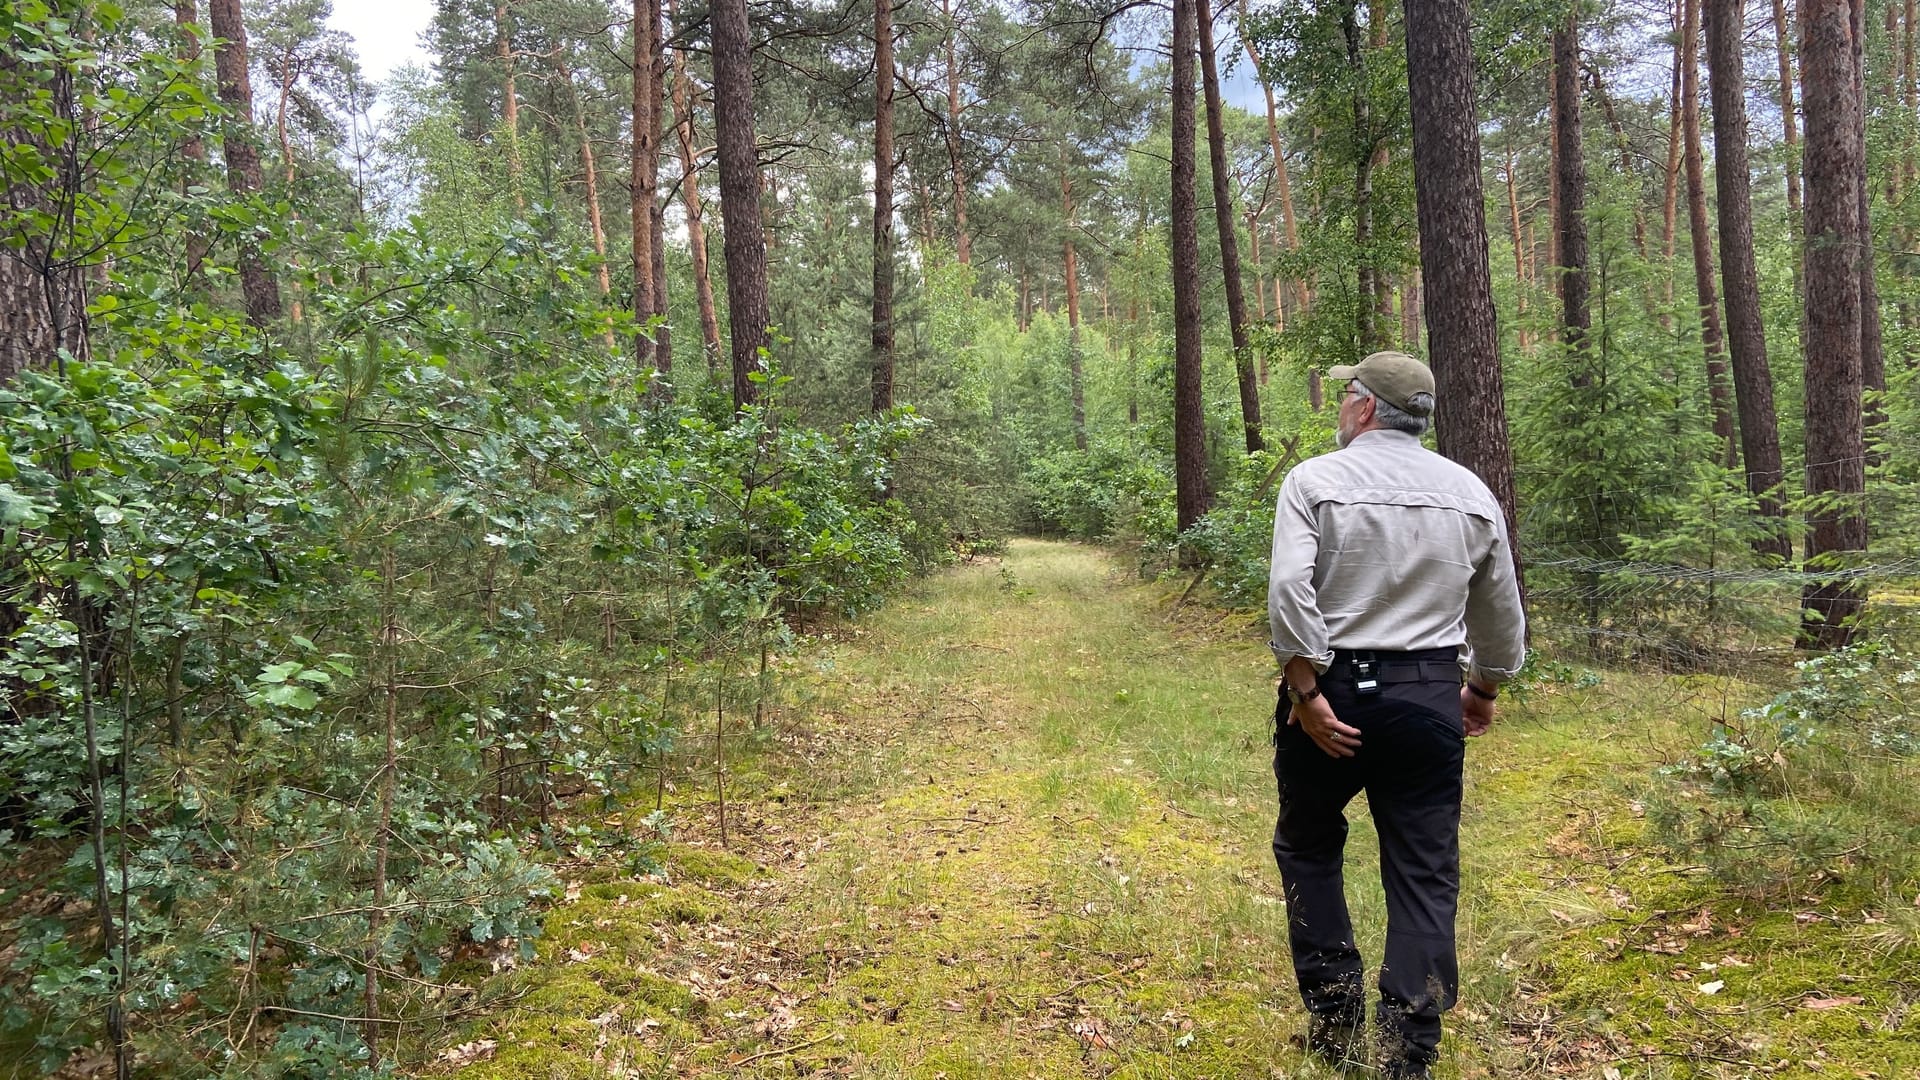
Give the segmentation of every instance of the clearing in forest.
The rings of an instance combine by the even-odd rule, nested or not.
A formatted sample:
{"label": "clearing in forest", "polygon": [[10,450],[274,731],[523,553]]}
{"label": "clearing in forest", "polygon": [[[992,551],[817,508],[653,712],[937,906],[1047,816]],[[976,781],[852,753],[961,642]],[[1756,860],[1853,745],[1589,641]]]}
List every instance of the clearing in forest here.
{"label": "clearing in forest", "polygon": [[[1286,960],[1284,907],[1271,855],[1270,656],[1245,619],[1176,608],[1168,589],[1138,583],[1098,549],[1024,540],[1003,559],[975,563],[920,583],[876,616],[835,632],[789,666],[790,704],[730,776],[728,849],[720,849],[710,763],[683,762],[663,871],[638,877],[613,864],[572,867],[568,899],[549,915],[537,960],[494,981],[504,1003],[442,1054],[437,1071],[478,1078],[623,1076],[1331,1077],[1298,1047],[1304,1019]],[[1635,791],[1685,719],[1689,689],[1665,683],[1658,720],[1634,720],[1598,674],[1570,671],[1507,696],[1493,733],[1470,744],[1463,838],[1462,1003],[1451,1013],[1439,1076],[1913,1076],[1920,1063],[1910,940],[1888,951],[1856,931],[1873,914],[1842,894],[1805,896],[1798,911],[1766,912],[1716,894],[1699,876],[1644,849]],[[1362,801],[1352,807],[1348,889],[1364,953],[1377,964],[1384,925],[1372,830]]]}

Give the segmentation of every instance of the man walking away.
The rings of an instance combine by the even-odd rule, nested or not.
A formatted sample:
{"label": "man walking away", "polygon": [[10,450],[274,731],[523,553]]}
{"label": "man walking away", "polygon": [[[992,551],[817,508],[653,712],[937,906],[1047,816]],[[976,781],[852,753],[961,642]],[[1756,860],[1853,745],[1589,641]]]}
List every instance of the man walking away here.
{"label": "man walking away", "polygon": [[1329,384],[1340,387],[1336,452],[1303,462],[1286,476],[1277,503],[1269,594],[1271,646],[1286,675],[1274,722],[1279,813],[1272,843],[1288,903],[1289,939],[1298,984],[1310,1016],[1308,1049],[1336,1064],[1363,1060],[1364,974],[1343,891],[1344,808],[1363,789],[1378,833],[1388,921],[1374,1026],[1378,1064],[1392,1080],[1428,1077],[1441,1038],[1441,1015],[1456,1000],[1458,981],[1455,942],[1464,739],[1487,731],[1499,685],[1524,662],[1525,622],[1501,506],[1476,475],[1420,445],[1435,407],[1434,380],[1426,365],[1405,353],[1381,352],[1330,371]]}

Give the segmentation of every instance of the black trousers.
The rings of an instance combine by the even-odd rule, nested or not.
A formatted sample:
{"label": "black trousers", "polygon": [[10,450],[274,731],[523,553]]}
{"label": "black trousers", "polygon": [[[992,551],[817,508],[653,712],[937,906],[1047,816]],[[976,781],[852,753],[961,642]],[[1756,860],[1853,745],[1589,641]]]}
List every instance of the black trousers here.
{"label": "black trousers", "polygon": [[[1458,832],[1462,795],[1464,739],[1457,678],[1383,683],[1375,695],[1358,695],[1351,675],[1337,665],[1319,681],[1337,718],[1361,731],[1358,753],[1348,759],[1327,756],[1298,725],[1286,724],[1288,704],[1283,695],[1276,711],[1275,767],[1280,807],[1272,844],[1288,903],[1289,938],[1295,970],[1306,1008],[1315,1015],[1357,1025],[1365,1016],[1363,969],[1344,894],[1343,849],[1349,830],[1343,809],[1363,789],[1377,830],[1388,921],[1376,1019],[1383,1057],[1417,1065],[1431,1062],[1438,1051],[1442,1013],[1454,1003],[1458,987],[1455,930],[1459,876]],[[1391,654],[1411,660],[1453,656],[1443,653]],[[1429,675],[1445,666],[1427,664]]]}

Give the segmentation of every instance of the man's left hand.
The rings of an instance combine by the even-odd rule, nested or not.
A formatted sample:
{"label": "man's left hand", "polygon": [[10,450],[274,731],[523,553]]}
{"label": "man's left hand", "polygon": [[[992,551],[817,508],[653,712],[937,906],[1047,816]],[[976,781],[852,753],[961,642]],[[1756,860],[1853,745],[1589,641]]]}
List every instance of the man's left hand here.
{"label": "man's left hand", "polygon": [[1469,737],[1483,735],[1490,727],[1494,718],[1494,702],[1474,692],[1467,684],[1463,684],[1460,691],[1464,733]]}

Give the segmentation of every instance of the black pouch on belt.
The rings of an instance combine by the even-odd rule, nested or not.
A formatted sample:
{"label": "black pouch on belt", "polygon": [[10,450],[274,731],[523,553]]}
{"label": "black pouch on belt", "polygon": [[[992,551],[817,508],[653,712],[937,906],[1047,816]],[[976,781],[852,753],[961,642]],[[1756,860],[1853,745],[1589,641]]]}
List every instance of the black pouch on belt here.
{"label": "black pouch on belt", "polygon": [[1377,695],[1380,691],[1378,660],[1372,651],[1357,651],[1350,662],[1355,693],[1360,696]]}

